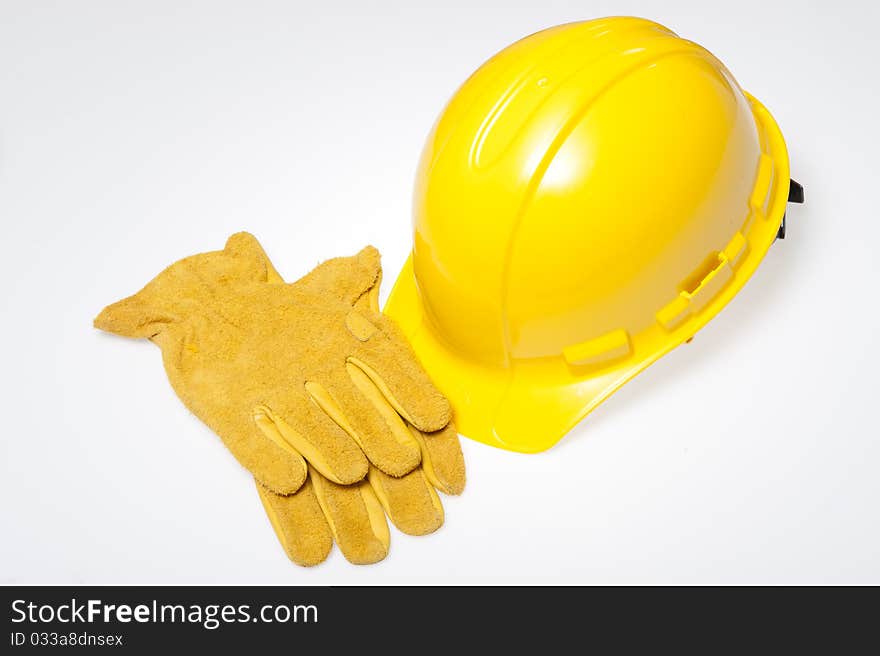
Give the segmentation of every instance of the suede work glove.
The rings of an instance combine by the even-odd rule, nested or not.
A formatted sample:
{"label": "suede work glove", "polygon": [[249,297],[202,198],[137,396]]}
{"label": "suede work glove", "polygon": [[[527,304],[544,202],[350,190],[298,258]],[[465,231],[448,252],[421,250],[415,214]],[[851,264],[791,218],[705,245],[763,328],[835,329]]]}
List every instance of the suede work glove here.
{"label": "suede work glove", "polygon": [[261,500],[275,532],[289,558],[298,565],[311,566],[326,560],[335,540],[345,558],[354,564],[371,564],[384,559],[390,549],[390,534],[385,514],[401,532],[411,535],[426,535],[438,529],[444,522],[443,508],[435,488],[447,494],[460,494],[465,484],[464,464],[457,435],[452,424],[438,432],[418,435],[423,447],[423,466],[400,478],[391,477],[372,466],[367,480],[346,486],[333,483],[314,470],[310,470],[309,478],[299,491],[291,495],[277,495],[258,483],[257,487]]}
{"label": "suede work glove", "polygon": [[[401,532],[411,535],[425,535],[438,529],[444,521],[443,508],[435,489],[450,495],[461,494],[465,484],[465,467],[458,436],[451,421],[444,429],[430,433],[422,432],[404,420],[369,376],[356,368],[349,372],[357,388],[378,408],[385,421],[396,432],[409,431],[421,448],[421,466],[401,477],[390,476],[372,465],[366,481],[346,486],[333,483],[312,468],[307,482],[297,493],[285,496],[275,494],[258,483],[257,487],[261,500],[278,538],[290,559],[302,566],[316,565],[326,559],[335,540],[346,559],[355,564],[370,564],[383,559],[388,553],[391,538],[385,514]],[[356,309],[374,321],[379,312],[378,297],[381,270],[374,286],[355,302]],[[322,265],[326,280],[332,280],[337,285],[352,272],[347,263],[351,258],[338,258]],[[271,268],[270,279],[278,275]]]}
{"label": "suede work glove", "polygon": [[[377,471],[370,479],[382,476],[399,482],[422,462],[422,451],[418,438],[405,425],[429,433],[443,430],[451,419],[448,401],[435,389],[395,324],[360,299],[376,293],[380,272],[379,253],[369,246],[354,257],[329,260],[292,285],[282,281],[253,235],[241,232],[230,237],[223,251],[205,252],[173,263],[136,294],[105,308],[93,322],[97,328],[124,336],[148,338],[161,348],[166,372],[175,391],[189,409],[218,434],[239,461],[267,491],[289,496],[305,485],[310,467],[315,473],[304,492],[321,488],[316,473],[337,487],[364,481],[372,464]],[[397,421],[387,421],[390,407]]]}

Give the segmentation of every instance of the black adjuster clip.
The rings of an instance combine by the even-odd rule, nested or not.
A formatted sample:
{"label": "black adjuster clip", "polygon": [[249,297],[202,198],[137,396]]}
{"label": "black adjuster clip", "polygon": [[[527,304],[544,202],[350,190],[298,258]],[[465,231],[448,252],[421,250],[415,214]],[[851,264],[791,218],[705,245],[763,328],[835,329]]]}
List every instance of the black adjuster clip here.
{"label": "black adjuster clip", "polygon": [[[802,204],[804,203],[804,191],[803,186],[791,178],[788,197],[788,202]],[[786,231],[786,214],[784,213],[776,238],[779,239],[785,239]]]}

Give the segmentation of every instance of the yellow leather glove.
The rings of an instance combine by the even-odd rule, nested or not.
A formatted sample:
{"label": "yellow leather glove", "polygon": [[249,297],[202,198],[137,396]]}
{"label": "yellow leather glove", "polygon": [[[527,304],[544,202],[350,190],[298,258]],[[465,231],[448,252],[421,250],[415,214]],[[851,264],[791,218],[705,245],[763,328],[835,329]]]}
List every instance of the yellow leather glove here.
{"label": "yellow leather glove", "polygon": [[[367,480],[353,485],[337,485],[311,468],[308,481],[297,493],[285,496],[275,494],[258,483],[257,488],[270,521],[288,557],[296,563],[305,566],[317,565],[326,558],[335,540],[346,559],[355,564],[371,564],[383,559],[389,553],[390,537],[386,514],[401,532],[412,535],[423,535],[435,531],[444,521],[443,508],[435,488],[447,494],[456,495],[462,493],[465,483],[465,467],[458,436],[452,422],[438,432],[426,433],[405,422],[372,379],[356,368],[350,372],[355,385],[374,405],[388,424],[395,426],[395,432],[409,431],[421,448],[421,466],[398,479],[371,465]],[[373,287],[355,302],[355,308],[372,321],[377,321],[380,271]],[[347,258],[339,258],[324,265],[322,276],[340,285],[338,278],[349,275],[350,268],[343,265]],[[273,268],[270,277],[277,276]]]}
{"label": "yellow leather glove", "polygon": [[372,467],[367,481],[346,486],[333,483],[314,470],[310,470],[309,479],[297,493],[290,495],[277,495],[258,483],[257,487],[261,500],[277,536],[289,558],[299,565],[312,566],[326,559],[335,541],[346,559],[355,564],[370,564],[380,561],[387,555],[390,545],[390,535],[386,514],[401,532],[411,535],[423,535],[433,532],[444,523],[444,511],[434,487],[448,494],[460,494],[465,484],[464,465],[457,434],[451,424],[436,433],[419,435],[423,445],[423,466],[400,478],[391,477]]}
{"label": "yellow leather glove", "polygon": [[[450,405],[432,384],[391,320],[357,302],[366,294],[376,293],[380,270],[378,252],[370,246],[354,257],[329,260],[292,285],[281,281],[256,239],[245,232],[232,235],[222,251],[203,253],[173,263],[136,294],[105,308],[95,320],[95,327],[129,337],[149,338],[161,348],[166,372],[175,391],[190,410],[218,434],[239,461],[267,490],[286,496],[298,491],[306,481],[309,465],[331,483],[345,486],[365,479],[371,463],[389,477],[403,477],[418,467],[423,454],[417,438],[400,422],[387,421],[388,406],[419,431],[432,432],[445,428],[451,419]],[[386,404],[377,405],[365,382],[372,384]],[[313,474],[310,490],[322,487]]]}

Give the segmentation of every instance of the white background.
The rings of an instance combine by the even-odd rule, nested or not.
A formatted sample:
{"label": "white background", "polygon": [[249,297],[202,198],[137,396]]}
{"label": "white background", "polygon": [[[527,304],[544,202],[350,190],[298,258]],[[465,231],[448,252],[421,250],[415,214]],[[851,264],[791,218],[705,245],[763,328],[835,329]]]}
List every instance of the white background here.
{"label": "white background", "polygon": [[[397,3],[195,2],[0,2],[0,323],[3,340],[0,436],[0,583],[677,583],[880,582],[877,244],[880,239],[877,3],[732,2],[716,10],[703,0],[655,3],[566,1]],[[744,292],[694,340],[637,377],[550,452],[527,457],[464,441],[470,483],[463,497],[446,501],[447,524],[433,536],[412,539],[393,531],[391,555],[380,565],[355,568],[336,550],[325,564],[309,570],[291,565],[277,543],[248,477],[211,432],[186,411],[171,391],[153,344],[110,337],[91,328],[92,317],[106,304],[134,292],[166,265],[182,256],[222,247],[228,234],[244,228],[258,235],[285,277],[296,278],[324,259],[374,243],[384,253],[385,296],[409,249],[411,184],[422,142],[445,101],[470,72],[505,44],[552,24],[612,14],[650,16],[711,49],[777,118],[789,143],[793,175],[806,186],[807,205],[791,209],[788,239],[776,244]]]}

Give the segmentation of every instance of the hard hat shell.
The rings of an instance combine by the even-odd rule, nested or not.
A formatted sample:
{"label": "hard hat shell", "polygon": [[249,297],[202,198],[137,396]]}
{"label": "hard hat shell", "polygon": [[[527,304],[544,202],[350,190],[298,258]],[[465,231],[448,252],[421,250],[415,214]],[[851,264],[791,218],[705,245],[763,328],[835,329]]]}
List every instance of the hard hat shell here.
{"label": "hard hat shell", "polygon": [[385,311],[399,322],[430,375],[452,403],[461,434],[506,449],[531,452],[547,449],[621,385],[676,346],[688,340],[738,292],[773,243],[785,211],[789,186],[789,162],[781,133],[766,108],[742,90],[727,69],[710,52],[655,23],[639,18],[609,18],[558,26],[527,37],[495,55],[466,81],[447,105],[430,134],[419,165],[414,197],[414,248],[390,295]]}

